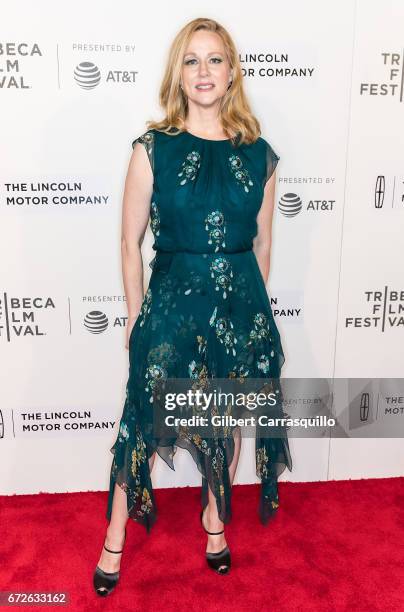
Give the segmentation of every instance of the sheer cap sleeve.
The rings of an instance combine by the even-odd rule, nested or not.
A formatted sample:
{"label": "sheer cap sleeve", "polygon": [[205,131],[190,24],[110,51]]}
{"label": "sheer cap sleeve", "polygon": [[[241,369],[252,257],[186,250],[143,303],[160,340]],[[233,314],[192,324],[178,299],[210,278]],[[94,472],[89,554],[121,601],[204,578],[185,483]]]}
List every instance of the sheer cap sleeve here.
{"label": "sheer cap sleeve", "polygon": [[265,140],[266,150],[266,174],[264,184],[265,185],[272,175],[276,168],[278,162],[280,158],[276,153],[269,143]]}
{"label": "sheer cap sleeve", "polygon": [[136,143],[139,142],[145,147],[151,167],[153,174],[154,172],[154,158],[155,140],[155,136],[153,130],[149,130],[144,133],[132,142],[132,149],[134,149]]}

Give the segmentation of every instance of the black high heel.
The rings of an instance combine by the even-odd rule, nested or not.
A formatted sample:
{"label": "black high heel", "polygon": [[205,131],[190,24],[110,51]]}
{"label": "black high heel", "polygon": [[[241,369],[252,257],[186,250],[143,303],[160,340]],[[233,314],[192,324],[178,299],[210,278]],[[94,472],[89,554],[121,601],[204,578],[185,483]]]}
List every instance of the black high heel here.
{"label": "black high heel", "polygon": [[[93,577],[93,584],[97,594],[101,596],[106,596],[110,594],[114,589],[118,583],[120,574],[120,570],[113,572],[106,572],[97,565]],[[123,548],[119,551],[115,551],[111,550],[106,547],[104,541],[104,549],[108,552],[116,554],[120,554],[123,552]],[[124,544],[126,539],[126,527],[125,531]]]}
{"label": "black high heel", "polygon": [[[209,566],[211,568],[219,574],[223,575],[229,573],[231,565],[231,558],[230,551],[227,544],[224,549],[216,553],[206,552],[206,559]],[[201,510],[200,517],[201,524],[205,532],[210,535],[219,535],[225,532],[224,530],[217,532],[211,532],[207,531],[203,523],[203,516],[204,510]]]}

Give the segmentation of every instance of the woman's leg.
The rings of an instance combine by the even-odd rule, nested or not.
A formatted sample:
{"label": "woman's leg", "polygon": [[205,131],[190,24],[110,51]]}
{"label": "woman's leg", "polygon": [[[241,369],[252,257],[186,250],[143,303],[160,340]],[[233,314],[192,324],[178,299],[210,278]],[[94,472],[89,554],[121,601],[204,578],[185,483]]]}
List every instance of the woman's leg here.
{"label": "woman's leg", "polygon": [[[224,524],[220,520],[218,515],[216,499],[210,487],[208,487],[209,502],[204,512],[203,519],[205,528],[209,531],[215,532],[220,531],[224,528]],[[239,427],[237,427],[234,432],[234,440],[235,444],[234,451],[234,455],[231,463],[229,467],[229,473],[230,483],[232,486],[238,464],[241,445],[241,432]],[[220,552],[226,545],[225,533],[224,534],[213,536],[208,535],[208,540],[206,552]]]}
{"label": "woman's leg", "polygon": [[229,474],[231,486],[233,483],[235,474],[237,469],[239,458],[240,451],[241,447],[241,432],[240,427],[237,426],[234,431],[234,435],[235,445],[234,454],[232,462],[229,467]]}
{"label": "woman's leg", "polygon": [[[125,527],[128,519],[127,504],[127,494],[116,482],[114,490],[114,494],[111,515],[111,519],[107,528],[105,543],[106,547],[116,551],[122,550],[125,534]],[[114,572],[119,570],[121,559],[121,555],[111,554],[103,548],[99,559],[98,566],[106,572]],[[149,458],[150,473],[153,469],[156,452]]]}

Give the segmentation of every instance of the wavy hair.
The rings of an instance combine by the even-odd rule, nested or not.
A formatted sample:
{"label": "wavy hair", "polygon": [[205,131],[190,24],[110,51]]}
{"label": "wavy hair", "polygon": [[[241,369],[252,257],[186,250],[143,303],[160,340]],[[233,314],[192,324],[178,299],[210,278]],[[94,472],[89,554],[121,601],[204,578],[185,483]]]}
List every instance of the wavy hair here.
{"label": "wavy hair", "polygon": [[[154,129],[175,135],[185,130],[185,121],[188,109],[187,97],[180,87],[181,73],[184,55],[190,39],[194,32],[204,30],[218,34],[222,39],[230,66],[232,70],[233,79],[231,84],[221,101],[219,112],[222,126],[226,134],[233,142],[237,141],[237,144],[255,142],[261,133],[259,122],[253,114],[244,91],[242,72],[236,47],[230,35],[224,27],[214,20],[206,18],[197,18],[186,24],[178,33],[171,44],[167,63],[159,94],[159,102],[165,113],[165,117],[159,121],[147,121],[147,129]],[[173,132],[173,128],[179,131]]]}

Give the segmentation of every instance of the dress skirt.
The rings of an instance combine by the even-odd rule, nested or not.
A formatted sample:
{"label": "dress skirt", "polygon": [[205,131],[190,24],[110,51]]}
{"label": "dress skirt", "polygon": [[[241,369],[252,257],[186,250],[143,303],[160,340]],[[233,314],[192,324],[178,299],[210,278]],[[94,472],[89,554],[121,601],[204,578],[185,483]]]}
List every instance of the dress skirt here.
{"label": "dress skirt", "polygon": [[[128,516],[150,530],[156,519],[157,511],[148,461],[156,451],[172,470],[177,447],[187,449],[196,463],[202,479],[202,508],[208,504],[208,485],[215,496],[219,518],[227,524],[231,517],[231,489],[228,469],[234,454],[234,426],[224,425],[215,429],[215,435],[204,435],[203,429],[196,432],[180,426],[156,435],[156,421],[162,414],[156,406],[156,391],[165,380],[186,379],[202,388],[218,379],[226,379],[241,384],[252,380],[254,392],[266,387],[277,396],[276,414],[284,417],[280,372],[285,359],[278,330],[273,317],[270,302],[254,252],[251,248],[223,252],[157,251],[153,261],[151,278],[129,341],[129,369],[124,406],[115,443],[111,449],[113,456],[106,518],[110,520],[116,483],[126,492]],[[264,525],[275,515],[279,505],[278,478],[285,468],[292,469],[292,462],[285,428],[279,428],[277,436],[268,436],[266,427],[257,426],[255,432],[255,469],[260,482],[259,518]],[[227,414],[244,414],[246,409],[229,406]],[[205,413],[208,417],[216,409],[212,406]]]}

